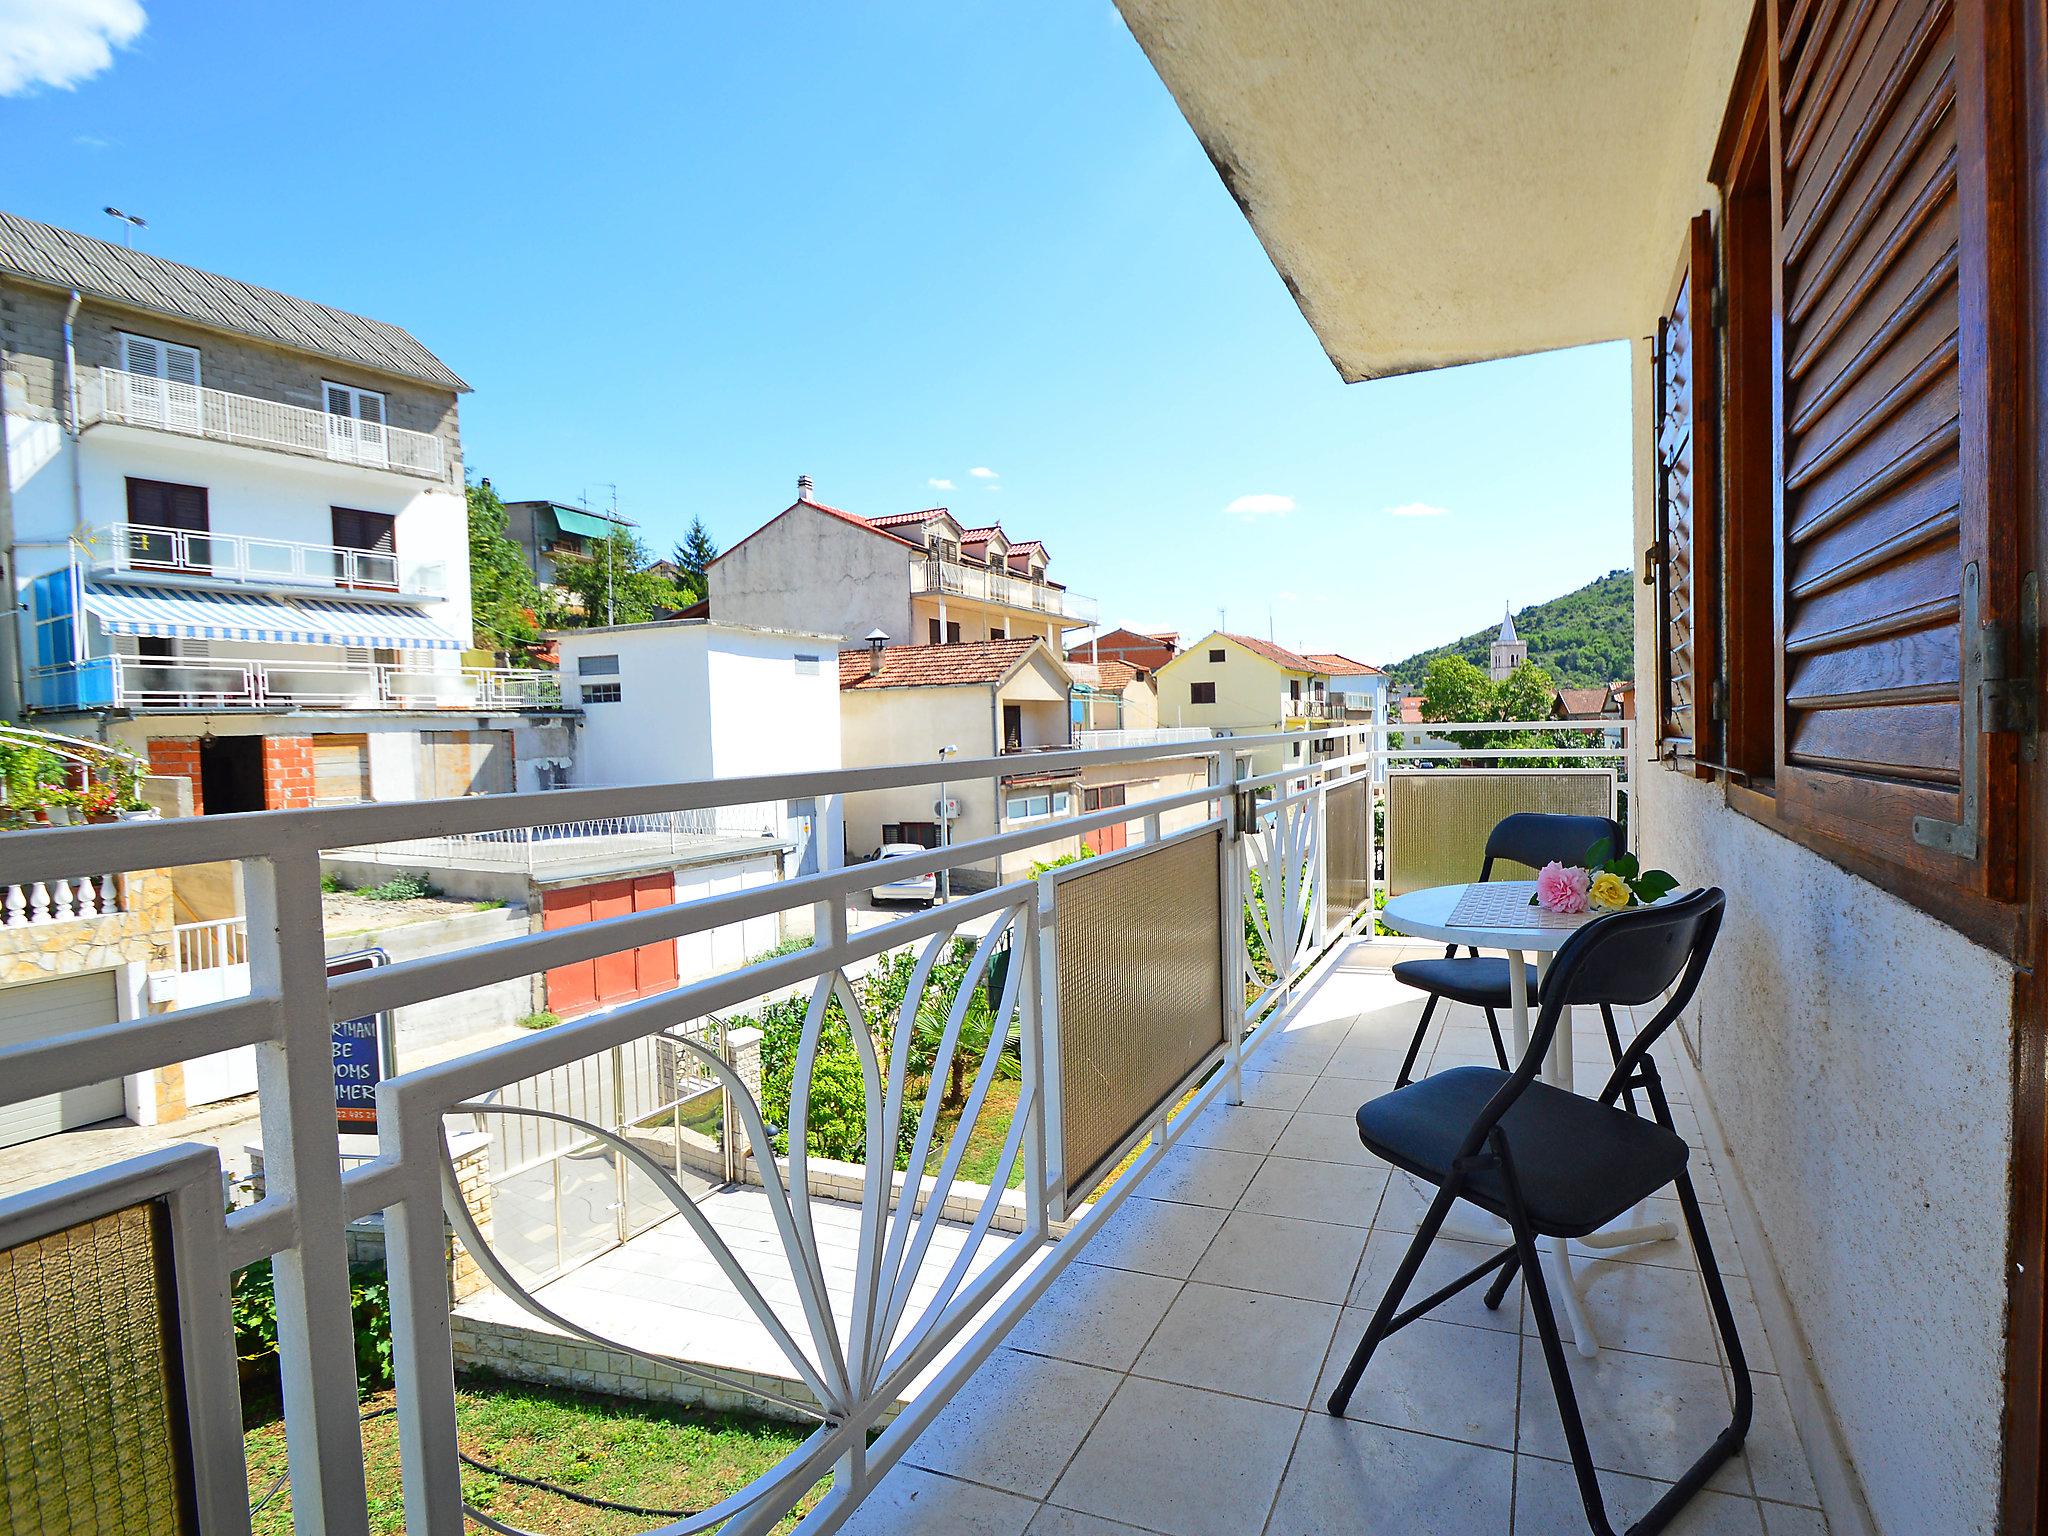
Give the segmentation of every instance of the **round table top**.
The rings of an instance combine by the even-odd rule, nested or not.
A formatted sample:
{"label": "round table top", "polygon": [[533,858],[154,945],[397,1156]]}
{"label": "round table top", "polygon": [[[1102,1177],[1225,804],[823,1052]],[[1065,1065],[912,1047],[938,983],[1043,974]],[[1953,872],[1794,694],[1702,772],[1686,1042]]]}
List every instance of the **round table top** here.
{"label": "round table top", "polygon": [[1449,925],[1448,919],[1469,886],[1463,883],[1416,890],[1390,898],[1380,915],[1384,923],[1405,935],[1472,947],[1540,953],[1556,952],[1576,931],[1576,926],[1542,927],[1481,927]]}

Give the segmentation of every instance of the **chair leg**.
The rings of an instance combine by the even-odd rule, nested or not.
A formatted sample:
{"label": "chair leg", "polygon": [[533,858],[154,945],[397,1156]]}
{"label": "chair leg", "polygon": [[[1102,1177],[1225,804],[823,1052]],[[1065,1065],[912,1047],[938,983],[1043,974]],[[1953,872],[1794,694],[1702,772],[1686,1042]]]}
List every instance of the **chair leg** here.
{"label": "chair leg", "polygon": [[[1676,1183],[1710,1303],[1734,1376],[1734,1410],[1729,1424],[1658,1500],[1628,1528],[1626,1536],[1652,1536],[1664,1530],[1727,1459],[1740,1449],[1753,1415],[1753,1388],[1725,1288],[1714,1260],[1700,1208],[1688,1174],[1681,1172]],[[1530,1301],[1586,1515],[1594,1536],[1617,1536],[1607,1516],[1569,1368],[1531,1228],[1522,1209],[1511,1170],[1507,1173],[1510,1213]]]}
{"label": "chair leg", "polygon": [[[1617,1023],[1610,1004],[1602,1003],[1600,1009],[1615,1066],[1619,1066],[1623,1052]],[[1630,1114],[1640,1114],[1636,1104],[1634,1087],[1624,1087],[1624,1097]]]}
{"label": "chair leg", "polygon": [[1518,1249],[1515,1256],[1507,1262],[1489,1286],[1483,1297],[1484,1304],[1490,1310],[1498,1310],[1520,1267],[1520,1254]]}
{"label": "chair leg", "polygon": [[1327,1402],[1327,1412],[1341,1417],[1374,1351],[1390,1330],[1393,1319],[1441,1225],[1446,1218],[1461,1181],[1455,1179],[1441,1186],[1353,1355]]}
{"label": "chair leg", "polygon": [[1512,1069],[1495,1012],[1490,1006],[1483,1010],[1488,1025],[1500,1070],[1506,1072]]}
{"label": "chair leg", "polygon": [[1433,1013],[1440,999],[1438,994],[1430,993],[1422,1013],[1396,1081],[1396,1088],[1408,1086],[1412,1080],[1412,1071],[1428,1031]]}

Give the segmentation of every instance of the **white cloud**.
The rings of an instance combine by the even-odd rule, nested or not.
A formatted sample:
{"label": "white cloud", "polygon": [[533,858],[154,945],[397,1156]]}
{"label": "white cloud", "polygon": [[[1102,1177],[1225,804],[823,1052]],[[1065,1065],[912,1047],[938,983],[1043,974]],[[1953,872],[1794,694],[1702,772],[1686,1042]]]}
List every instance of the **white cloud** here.
{"label": "white cloud", "polygon": [[106,149],[112,147],[112,141],[102,136],[91,134],[81,134],[74,136],[73,143],[79,147],[96,150]]}
{"label": "white cloud", "polygon": [[999,484],[987,484],[984,488],[991,492],[999,492],[1004,488]]}
{"label": "white cloud", "polygon": [[1436,517],[1446,515],[1449,509],[1441,506],[1422,502],[1415,502],[1386,508],[1387,515],[1399,517]]}
{"label": "white cloud", "polygon": [[932,477],[928,479],[928,486],[934,490],[949,491],[957,489],[955,482],[947,478]]}
{"label": "white cloud", "polygon": [[1271,493],[1254,493],[1237,497],[1223,509],[1228,513],[1246,517],[1285,514],[1296,510],[1296,501],[1290,496]]}
{"label": "white cloud", "polygon": [[986,466],[978,466],[970,469],[969,474],[977,479],[990,480],[999,478],[998,472]]}
{"label": "white cloud", "polygon": [[139,0],[0,0],[0,97],[20,95],[40,86],[69,90],[112,66],[114,49],[129,46],[146,26],[146,15]]}

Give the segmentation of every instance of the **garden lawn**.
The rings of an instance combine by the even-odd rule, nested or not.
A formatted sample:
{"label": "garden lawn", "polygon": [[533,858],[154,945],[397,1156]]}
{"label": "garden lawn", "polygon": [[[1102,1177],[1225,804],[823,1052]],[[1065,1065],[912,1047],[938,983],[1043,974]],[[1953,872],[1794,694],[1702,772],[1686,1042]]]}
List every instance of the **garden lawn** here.
{"label": "garden lawn", "polygon": [[[762,1474],[802,1440],[800,1425],[596,1396],[475,1376],[457,1383],[459,1441],[463,1452],[510,1472],[558,1484],[589,1496],[661,1510],[692,1511],[710,1506]],[[522,1487],[465,1465],[461,1476],[467,1502],[510,1524],[564,1536],[627,1536],[672,1519],[594,1510],[552,1493]],[[363,1424],[371,1532],[391,1536],[404,1531],[396,1417],[386,1413]],[[283,1419],[273,1413],[252,1422],[245,1436],[252,1504],[286,1471]],[[253,1517],[255,1536],[285,1536],[293,1530],[288,1483]],[[776,1531],[787,1531],[824,1493],[822,1483]],[[393,1394],[385,1390],[364,1400],[364,1414],[391,1407]]]}

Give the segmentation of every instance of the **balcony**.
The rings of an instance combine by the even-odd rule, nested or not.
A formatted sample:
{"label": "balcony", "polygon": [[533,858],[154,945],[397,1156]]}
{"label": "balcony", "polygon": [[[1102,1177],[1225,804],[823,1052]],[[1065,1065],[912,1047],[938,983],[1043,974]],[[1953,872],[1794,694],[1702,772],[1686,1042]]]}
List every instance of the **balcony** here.
{"label": "balcony", "polygon": [[1196,726],[1175,727],[1083,729],[1077,732],[1076,746],[1083,750],[1105,749],[1136,746],[1178,746],[1214,738],[1217,733],[1208,727]]}
{"label": "balcony", "polygon": [[1093,624],[1099,611],[1096,600],[1051,585],[979,566],[932,556],[915,559],[911,567],[911,590],[913,594],[963,598],[1067,620],[1073,624]]}
{"label": "balcony", "polygon": [[438,481],[446,479],[447,465],[441,440],[431,435],[300,406],[229,393],[103,366],[85,404],[84,418],[319,458]]}
{"label": "balcony", "polygon": [[81,564],[92,576],[122,575],[181,584],[203,581],[285,591],[346,589],[371,601],[390,594],[411,600],[445,598],[449,584],[445,562],[404,560],[391,553],[254,536],[192,531],[123,522],[90,530],[81,549]]}
{"label": "balcony", "polygon": [[465,668],[431,671],[392,666],[282,662],[224,657],[160,659],[113,655],[35,669],[30,678],[30,707],[47,712],[109,707],[137,712],[311,709],[362,710],[517,710],[562,708],[558,673],[551,669]]}
{"label": "balcony", "polygon": [[[247,963],[261,986],[170,1014],[0,1047],[0,1105],[257,1041],[269,1180],[258,1202],[221,1217],[213,1149],[169,1149],[0,1206],[14,1242],[140,1199],[173,1199],[177,1279],[195,1292],[173,1344],[191,1399],[200,1510],[244,1508],[248,1495],[224,1273],[287,1252],[275,1281],[305,1322],[282,1343],[295,1510],[360,1529],[365,1501],[345,1266],[348,1221],[379,1215],[388,1249],[409,1530],[456,1536],[464,1521],[450,1366],[456,1360],[615,1395],[718,1402],[814,1426],[782,1462],[689,1528],[763,1534],[837,1465],[840,1472],[804,1530],[827,1530],[862,1506],[873,1530],[952,1531],[975,1509],[1020,1532],[1041,1505],[1176,1533],[1341,1529],[1362,1501],[1388,1530],[1567,1531],[1575,1496],[1540,1381],[1524,1306],[1486,1313],[1469,1293],[1421,1350],[1391,1349],[1345,1420],[1312,1406],[1422,1209],[1417,1188],[1361,1152],[1348,1111],[1393,1077],[1418,1005],[1382,968],[1409,948],[1370,940],[1375,895],[1448,823],[1389,804],[1390,844],[1379,846],[1369,777],[1386,755],[1341,726],[1343,754],[1311,766],[1306,788],[1248,774],[1253,753],[1300,737],[1251,737],[1069,754],[1074,770],[1166,755],[1209,770],[1202,786],[892,860],[639,911],[329,978],[279,949],[316,904],[322,853],[454,839],[526,862],[545,827],[620,836],[723,829],[792,800],[1005,776],[1005,759],[11,834],[0,848],[18,885],[47,890],[121,870],[240,859],[253,897],[248,923],[177,933],[178,968]],[[409,1008],[791,909],[817,913],[817,940],[581,1019],[408,1068],[381,1084],[377,1154],[341,1153],[325,1081],[334,1021]],[[1635,1408],[1591,1431],[1603,1464],[1633,1474],[1616,1503],[1646,1503],[1726,1390],[1688,1251],[1670,1242],[1580,1261],[1586,1304],[1610,1346],[1593,1370]],[[1756,1302],[1738,1279],[1738,1304],[1766,1406],[1716,1504],[1740,1529],[1820,1517]],[[851,926],[852,903],[872,885],[1116,826],[1129,847],[874,927]],[[883,969],[907,981],[901,1016],[934,1022],[917,1072],[855,985]],[[1683,1052],[1664,1048],[1711,1212],[1726,1196]],[[779,998],[804,1017],[799,1064],[769,1072],[747,1013]],[[1447,1067],[1488,1055],[1483,1026],[1464,1014],[1438,1020],[1424,1064]],[[842,1155],[813,1148],[861,1104],[900,1127]],[[873,1050],[829,1046],[826,1003],[837,997]],[[968,1000],[986,997],[998,1026],[981,1046],[960,1033]],[[983,1181],[963,1176],[968,1135],[994,1126]],[[1607,1043],[1593,1019],[1580,1021],[1580,1058],[1592,1072]],[[1721,1256],[1738,1277],[1764,1261],[1730,1238]],[[1430,780],[1463,795],[1491,776],[1439,771]],[[969,955],[940,997],[933,959]],[[943,1120],[937,1093],[951,1075],[961,1096]],[[443,1143],[459,1166],[444,1203]]]}

